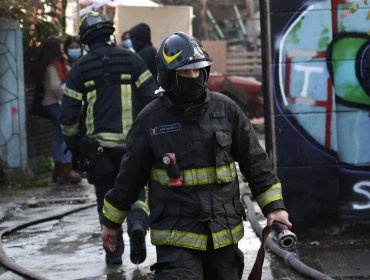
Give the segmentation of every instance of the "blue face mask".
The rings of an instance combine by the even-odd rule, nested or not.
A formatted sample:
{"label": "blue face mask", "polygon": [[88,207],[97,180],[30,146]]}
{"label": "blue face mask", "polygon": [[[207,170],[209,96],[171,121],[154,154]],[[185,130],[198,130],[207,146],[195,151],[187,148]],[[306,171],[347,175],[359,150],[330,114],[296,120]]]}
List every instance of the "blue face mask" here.
{"label": "blue face mask", "polygon": [[131,48],[133,47],[132,40],[130,39],[126,39],[122,42],[122,46],[125,48]]}
{"label": "blue face mask", "polygon": [[82,53],[81,49],[68,49],[67,54],[70,58],[75,60],[79,58],[80,56],[81,58]]}

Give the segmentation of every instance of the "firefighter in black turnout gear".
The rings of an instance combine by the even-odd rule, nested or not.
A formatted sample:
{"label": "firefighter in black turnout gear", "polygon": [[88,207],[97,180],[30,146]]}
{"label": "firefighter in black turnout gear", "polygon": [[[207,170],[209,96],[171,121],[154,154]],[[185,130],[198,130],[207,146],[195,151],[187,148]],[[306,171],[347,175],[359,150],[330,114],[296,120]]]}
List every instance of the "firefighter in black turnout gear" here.
{"label": "firefighter in black turnout gear", "polygon": [[206,86],[210,71],[211,60],[199,41],[193,37],[181,32],[175,32],[164,39],[157,53],[158,81],[164,93],[140,112],[129,132],[127,152],[124,156],[114,188],[107,193],[105,197],[102,220],[103,225],[102,238],[106,247],[114,251],[117,232],[138,195],[148,181],[150,214],[151,242],[156,246],[157,262],[150,268],[155,271],[154,279],[241,279],[244,265],[242,252],[238,248],[238,241],[244,236],[243,221],[246,214],[240,199],[239,187],[235,162],[239,162],[240,170],[247,179],[253,194],[267,219],[270,226],[274,219],[291,227],[283,201],[280,182],[274,173],[267,155],[260,145],[250,122],[237,105],[227,97],[219,93],[209,91]]}
{"label": "firefighter in black turnout gear", "polygon": [[[82,20],[79,31],[82,44],[88,45],[88,53],[77,61],[73,66],[68,77],[62,102],[61,117],[62,130],[69,148],[72,152],[74,158],[79,160],[80,167],[86,170],[89,183],[94,184],[99,217],[102,211],[105,192],[114,187],[114,182],[119,170],[122,157],[126,150],[126,136],[134,119],[141,109],[155,98],[156,82],[140,57],[129,50],[118,47],[112,43],[110,38],[115,30],[112,23],[104,15],[97,12],[91,12]],[[149,212],[146,197],[145,189],[135,195],[136,202],[132,205],[127,223],[130,240],[130,255],[132,263],[142,263],[146,257],[145,236],[148,226],[148,216]],[[121,264],[124,247],[121,229],[117,237],[117,250],[113,253],[106,250],[106,264]]]}

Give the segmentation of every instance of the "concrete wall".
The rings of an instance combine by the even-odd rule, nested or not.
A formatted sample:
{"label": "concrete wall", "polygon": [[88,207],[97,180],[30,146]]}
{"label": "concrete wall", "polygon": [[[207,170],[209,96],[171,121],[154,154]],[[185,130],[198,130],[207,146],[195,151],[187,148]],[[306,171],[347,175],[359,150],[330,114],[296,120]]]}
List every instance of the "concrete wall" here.
{"label": "concrete wall", "polygon": [[8,168],[12,169],[21,168],[25,168],[27,164],[26,122],[26,118],[24,86],[24,77],[22,39],[18,21],[12,20],[0,19],[0,158],[7,163]]}

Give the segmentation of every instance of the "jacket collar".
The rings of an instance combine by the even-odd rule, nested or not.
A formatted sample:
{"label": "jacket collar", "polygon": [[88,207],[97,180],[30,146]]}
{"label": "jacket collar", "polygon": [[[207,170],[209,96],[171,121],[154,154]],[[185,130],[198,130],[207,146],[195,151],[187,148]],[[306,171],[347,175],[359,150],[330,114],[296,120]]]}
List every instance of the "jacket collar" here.
{"label": "jacket collar", "polygon": [[180,105],[174,103],[169,97],[167,92],[164,93],[161,98],[161,101],[164,106],[172,110],[176,113],[183,116],[187,119],[189,120],[196,119],[199,114],[209,106],[210,98],[210,92],[207,88],[206,91],[204,100],[201,103],[197,104],[192,103],[188,104]]}

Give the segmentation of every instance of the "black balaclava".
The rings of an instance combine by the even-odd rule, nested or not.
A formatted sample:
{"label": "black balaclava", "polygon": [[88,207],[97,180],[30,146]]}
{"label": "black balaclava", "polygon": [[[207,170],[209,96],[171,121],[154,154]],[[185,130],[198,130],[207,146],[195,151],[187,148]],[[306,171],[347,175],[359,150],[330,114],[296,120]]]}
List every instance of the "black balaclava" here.
{"label": "black balaclava", "polygon": [[169,98],[176,104],[182,105],[187,104],[193,103],[197,104],[203,101],[205,94],[206,82],[205,84],[206,78],[206,73],[203,67],[199,72],[199,76],[196,78],[192,78],[182,77],[176,74],[176,71],[171,71],[169,74],[169,79],[170,83],[169,87],[170,91]]}

